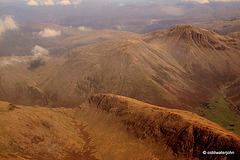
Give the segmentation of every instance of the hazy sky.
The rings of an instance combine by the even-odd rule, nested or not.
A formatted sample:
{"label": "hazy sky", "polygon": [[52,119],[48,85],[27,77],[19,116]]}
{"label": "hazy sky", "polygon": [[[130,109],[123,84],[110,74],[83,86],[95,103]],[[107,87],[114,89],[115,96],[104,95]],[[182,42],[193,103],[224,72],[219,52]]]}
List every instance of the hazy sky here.
{"label": "hazy sky", "polygon": [[[199,15],[199,19],[204,18],[209,19],[208,15],[212,19],[216,18],[229,19],[240,16],[239,8],[240,4],[240,0],[0,0],[1,4],[0,5],[1,11],[0,15],[1,20],[0,27],[0,34],[6,32],[9,28],[8,23],[10,18],[6,19],[6,17],[1,17],[3,15],[10,15],[16,22],[23,23],[27,22],[46,23],[51,23],[66,26],[71,26],[78,27],[79,30],[104,29],[113,29],[133,31],[135,32],[135,28],[139,28],[138,32],[146,32],[150,31],[145,26],[151,25],[158,28],[155,29],[164,29],[172,27],[177,24],[184,23],[191,23],[188,21],[196,21],[195,16]],[[51,37],[60,36],[62,32],[46,29],[39,33],[39,36],[44,37]],[[225,2],[223,3],[213,3],[211,2]],[[17,6],[5,9],[9,6]],[[227,3],[229,2],[238,2],[236,3]],[[164,24],[162,18],[166,21]],[[207,15],[206,17],[201,15]],[[191,17],[195,17],[192,20]],[[230,12],[231,11],[237,11],[235,12]],[[160,19],[162,20],[160,24]]]}
{"label": "hazy sky", "polygon": [[156,3],[172,3],[184,1],[185,2],[197,2],[202,4],[206,3],[215,2],[231,2],[236,1],[240,2],[240,0],[169,0],[171,1],[167,0],[0,0],[0,2],[11,2],[16,1],[20,2],[21,1],[27,3],[25,4],[34,5],[70,5],[76,5],[82,3],[80,2],[92,1],[96,1],[101,2],[106,1],[112,3],[121,3],[122,1],[122,4],[133,3],[143,2]]}

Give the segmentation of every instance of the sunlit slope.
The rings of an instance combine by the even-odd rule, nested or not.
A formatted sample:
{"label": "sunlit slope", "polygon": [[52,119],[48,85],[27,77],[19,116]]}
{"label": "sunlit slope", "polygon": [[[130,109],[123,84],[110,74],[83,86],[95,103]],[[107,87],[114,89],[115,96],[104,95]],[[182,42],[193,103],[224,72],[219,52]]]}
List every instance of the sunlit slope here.
{"label": "sunlit slope", "polygon": [[15,160],[24,159],[69,159],[69,160],[74,159],[97,159],[94,153],[94,147],[91,143],[91,138],[86,132],[85,134],[84,126],[75,121],[71,115],[73,114],[73,110],[69,110],[61,108],[57,109],[51,109],[40,107],[16,106],[12,104],[5,102],[0,102],[0,159],[17,159]]}
{"label": "sunlit slope", "polygon": [[[239,156],[238,152],[240,148],[239,144],[240,140],[239,136],[231,132],[208,120],[190,112],[164,108],[147,104],[130,98],[106,94],[98,94],[90,97],[89,100],[84,103],[80,106],[83,114],[80,116],[89,121],[94,121],[88,125],[91,128],[102,125],[101,122],[103,118],[106,123],[110,122],[120,126],[123,130],[127,131],[130,137],[134,137],[154,146],[154,154],[157,158],[161,157],[165,152],[165,160],[172,153],[179,158],[187,158],[192,159],[196,158],[205,159],[213,159],[224,158],[224,156],[210,156],[208,157],[202,154],[202,151],[219,150],[231,150],[235,151],[235,155],[229,155],[227,159],[233,159]],[[114,144],[109,145],[114,147]]]}
{"label": "sunlit slope", "polygon": [[30,61],[31,61],[32,57],[0,57],[0,94],[1,100],[12,102],[19,104],[23,104],[27,105],[36,104],[42,105],[42,96],[43,91],[36,86],[35,75],[32,71],[28,69]]}
{"label": "sunlit slope", "polygon": [[92,96],[77,108],[55,108],[53,109],[36,106],[35,107],[14,105],[6,102],[0,102],[0,149],[0,158],[3,159],[69,159],[87,159],[91,160],[100,159],[108,160],[117,159],[121,160],[142,159],[158,159],[162,160],[185,159],[205,159],[224,158],[224,155],[219,155],[207,157],[202,154],[202,151],[219,150],[228,150],[235,151],[235,155],[228,155],[227,159],[235,159],[239,155],[240,143],[240,137],[234,133],[230,132],[216,124],[205,119],[191,112],[169,109],[151,105],[130,98],[106,94],[98,94]]}

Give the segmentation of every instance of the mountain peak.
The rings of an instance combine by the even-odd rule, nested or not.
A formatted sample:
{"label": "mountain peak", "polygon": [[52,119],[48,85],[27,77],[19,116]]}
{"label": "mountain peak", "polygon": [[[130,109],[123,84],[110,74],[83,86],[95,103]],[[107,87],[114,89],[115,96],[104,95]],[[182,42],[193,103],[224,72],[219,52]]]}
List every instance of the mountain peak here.
{"label": "mountain peak", "polygon": [[191,30],[196,29],[201,29],[199,28],[189,24],[180,24],[178,25],[172,29],[181,30],[186,30],[187,29]]}
{"label": "mountain peak", "polygon": [[208,31],[204,29],[199,28],[188,24],[181,24],[171,29],[170,30],[170,35],[174,35],[181,36],[183,38],[190,38],[196,40],[203,40],[207,38],[211,34],[213,35],[214,33],[210,31]]}
{"label": "mountain peak", "polygon": [[173,38],[177,40],[177,42],[182,41],[183,39],[185,44],[186,42],[190,44],[190,43],[194,44],[200,48],[202,47],[207,48],[209,48],[213,50],[222,50],[222,51],[226,49],[225,45],[223,44],[221,39],[224,38],[212,31],[207,30],[194,26],[187,24],[181,24],[177,26],[171,29],[170,28],[168,35],[171,37],[175,37]]}

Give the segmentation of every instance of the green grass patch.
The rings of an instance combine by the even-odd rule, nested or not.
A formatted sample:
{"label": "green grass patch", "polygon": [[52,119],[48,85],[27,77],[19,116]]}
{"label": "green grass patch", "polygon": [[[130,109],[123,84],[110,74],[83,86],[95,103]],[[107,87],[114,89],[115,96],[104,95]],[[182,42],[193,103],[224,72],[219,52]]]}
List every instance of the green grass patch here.
{"label": "green grass patch", "polygon": [[230,109],[231,104],[227,102],[221,94],[216,94],[211,98],[209,103],[207,107],[203,110],[206,114],[205,118],[212,121],[229,130],[237,134],[240,134],[240,115]]}

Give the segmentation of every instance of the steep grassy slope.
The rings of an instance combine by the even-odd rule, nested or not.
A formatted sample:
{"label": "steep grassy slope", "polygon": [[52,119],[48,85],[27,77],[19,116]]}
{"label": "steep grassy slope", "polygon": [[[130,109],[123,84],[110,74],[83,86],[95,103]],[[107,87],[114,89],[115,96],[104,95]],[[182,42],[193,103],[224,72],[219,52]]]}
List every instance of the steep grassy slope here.
{"label": "steep grassy slope", "polygon": [[13,102],[19,104],[31,105],[32,104],[37,104],[41,105],[42,103],[42,90],[36,87],[36,82],[34,78],[35,76],[32,71],[28,69],[30,61],[31,61],[32,57],[1,57],[0,60],[0,73],[1,71],[0,80],[0,91],[1,99],[6,101]]}
{"label": "steep grassy slope", "polygon": [[[75,106],[84,101],[92,94],[97,93],[110,93],[122,95],[138,99],[148,103],[165,106],[171,108],[176,108],[195,111],[195,107],[200,106],[202,102],[206,102],[213,96],[212,92],[218,92],[221,86],[228,82],[230,83],[238,78],[240,74],[240,62],[239,40],[228,37],[221,36],[213,32],[202,29],[189,25],[180,25],[176,27],[168,30],[158,31],[142,35],[132,34],[125,32],[119,32],[106,30],[102,31],[95,31],[87,36],[81,37],[81,34],[63,39],[66,45],[73,43],[75,47],[59,57],[51,58],[44,58],[45,65],[38,68],[33,71],[29,71],[28,67],[29,63],[13,65],[6,65],[0,68],[2,73],[6,73],[7,67],[7,74],[1,74],[1,86],[2,91],[1,100],[5,100],[20,104],[30,104],[29,103],[52,107],[61,106]],[[32,91],[16,86],[27,86],[37,91],[36,100],[32,101]],[[21,92],[25,100],[21,100],[16,94]],[[79,44],[85,41],[90,41],[82,46]],[[104,41],[95,41],[99,38],[104,38]],[[7,79],[12,79],[5,87]],[[10,92],[10,84],[15,92]],[[16,67],[22,69],[17,72],[15,70]],[[31,82],[25,82],[27,78]]]}
{"label": "steep grassy slope", "polygon": [[56,159],[87,159],[96,160],[95,154],[94,147],[91,143],[91,138],[85,131],[84,126],[75,121],[71,115],[73,115],[73,110],[65,109],[61,108],[57,109],[51,109],[40,107],[16,106],[12,104],[5,102],[0,102],[0,159],[47,159],[51,160]]}
{"label": "steep grassy slope", "polygon": [[[226,150],[230,150],[235,151],[235,155],[228,155],[226,159],[234,159],[238,157],[240,146],[239,147],[240,137],[228,131],[216,124],[196,115],[196,114],[190,112],[170,109],[162,108],[144,103],[124,97],[104,94],[90,96],[89,100],[80,106],[83,113],[82,117],[87,117],[88,120],[94,119],[95,121],[104,119],[109,122],[115,123],[128,132],[129,135],[135,137],[151,144],[158,150],[164,153],[164,148],[173,151],[174,153],[179,159],[184,158],[195,159],[193,158],[208,159],[220,159],[225,157],[225,155],[211,155],[207,156],[201,153],[202,151],[219,150],[217,151]],[[93,127],[99,124],[92,123],[88,126]],[[158,152],[155,152],[155,156],[159,157]],[[91,115],[91,119],[87,116]],[[169,159],[165,157],[164,159]]]}
{"label": "steep grassy slope", "polygon": [[[56,159],[65,160],[84,159],[94,160],[98,159],[105,160],[119,159],[120,160],[157,159],[161,160],[186,159],[216,159],[220,158],[235,159],[239,156],[240,143],[240,137],[230,132],[216,124],[196,115],[190,112],[164,108],[147,104],[130,98],[106,94],[98,94],[92,96],[86,101],[78,107],[74,109],[70,108],[46,108],[37,106],[33,107],[16,105],[5,102],[0,102],[0,159]],[[213,150],[220,151],[230,150],[236,153],[233,155],[214,155],[208,156],[201,154],[204,150],[209,151]]]}

